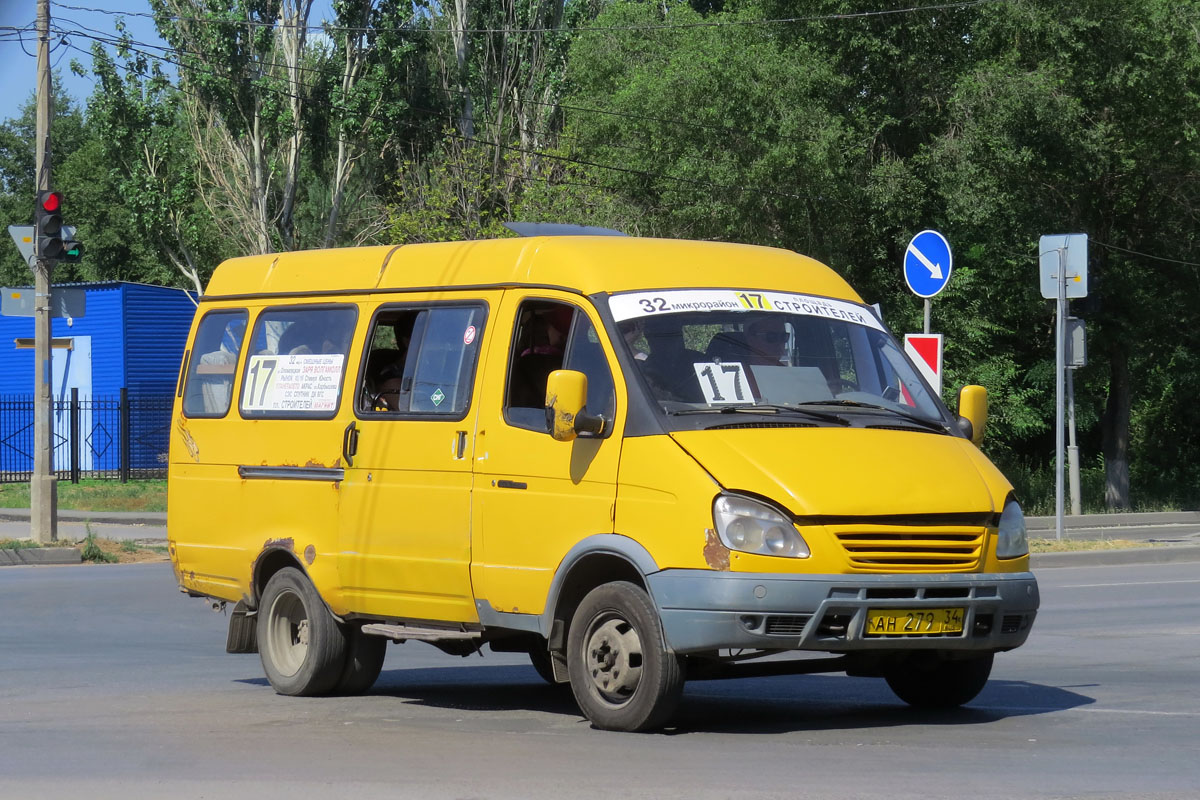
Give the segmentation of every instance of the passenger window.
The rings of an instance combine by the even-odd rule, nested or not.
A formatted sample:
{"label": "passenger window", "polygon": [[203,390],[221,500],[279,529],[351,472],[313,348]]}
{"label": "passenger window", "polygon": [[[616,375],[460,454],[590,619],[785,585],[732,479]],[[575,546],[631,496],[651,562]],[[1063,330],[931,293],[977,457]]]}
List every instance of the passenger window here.
{"label": "passenger window", "polygon": [[206,314],[199,324],[192,351],[194,355],[189,363],[183,400],[183,412],[188,418],[224,417],[231,405],[233,379],[247,324],[248,315],[245,309],[226,311],[216,311]]}
{"label": "passenger window", "polygon": [[567,304],[548,301],[525,301],[519,311],[510,367],[505,410],[506,421],[515,426],[545,432],[549,431],[545,408],[546,380],[552,371],[565,368],[585,372],[589,381],[587,407],[590,413],[603,415],[611,421],[615,404],[613,379],[597,331],[586,315]]}
{"label": "passenger window", "polygon": [[357,316],[357,308],[346,306],[272,308],[263,311],[256,321],[243,377],[240,407],[243,416],[255,418],[333,418],[339,405],[347,355]]}
{"label": "passenger window", "polygon": [[483,305],[466,306],[436,306],[429,308],[385,308],[376,317],[364,366],[358,409],[361,414],[437,415],[462,418],[469,405],[486,311]]}

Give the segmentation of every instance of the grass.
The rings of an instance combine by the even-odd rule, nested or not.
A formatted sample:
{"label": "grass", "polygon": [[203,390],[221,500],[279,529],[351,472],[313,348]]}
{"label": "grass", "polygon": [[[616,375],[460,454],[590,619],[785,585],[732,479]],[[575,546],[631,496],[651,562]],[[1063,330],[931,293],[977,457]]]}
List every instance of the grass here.
{"label": "grass", "polygon": [[[114,512],[166,512],[166,480],[144,480],[132,481],[123,484],[117,481],[85,480],[76,485],[60,480],[57,484],[57,508],[65,510]],[[30,500],[28,483],[0,484],[0,508],[30,508]]]}
{"label": "grass", "polygon": [[81,556],[82,560],[96,563],[116,563],[120,560],[117,555],[106,550],[100,546],[94,534],[88,525],[87,528],[88,532],[81,549]]}
{"label": "grass", "polygon": [[133,540],[115,540],[96,536],[87,525],[88,535],[81,542],[68,538],[61,538],[53,544],[45,545],[27,539],[0,539],[0,550],[11,549],[30,549],[42,547],[79,547],[81,551],[81,559],[86,562],[97,563],[137,563],[168,560],[168,551],[166,545],[152,545]]}
{"label": "grass", "polygon": [[0,550],[28,549],[40,547],[40,544],[31,540],[15,539],[0,539]]}

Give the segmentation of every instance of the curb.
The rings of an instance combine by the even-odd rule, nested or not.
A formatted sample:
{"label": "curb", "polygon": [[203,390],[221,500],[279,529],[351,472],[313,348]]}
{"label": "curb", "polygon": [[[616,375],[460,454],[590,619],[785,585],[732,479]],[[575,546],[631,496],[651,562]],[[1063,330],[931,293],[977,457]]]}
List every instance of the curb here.
{"label": "curb", "polygon": [[[66,522],[108,524],[141,525],[162,527],[166,525],[166,512],[98,512],[58,510],[55,515],[59,522]],[[29,522],[31,518],[31,511],[27,509],[0,508],[0,522]]]}
{"label": "curb", "polygon": [[53,565],[78,564],[82,562],[80,549],[73,547],[40,547],[37,548],[0,549],[0,566],[33,565]]}
{"label": "curb", "polygon": [[1170,545],[1114,550],[1084,551],[1032,554],[1030,558],[1031,569],[1098,566],[1137,565],[1196,562],[1200,561],[1200,545]]}

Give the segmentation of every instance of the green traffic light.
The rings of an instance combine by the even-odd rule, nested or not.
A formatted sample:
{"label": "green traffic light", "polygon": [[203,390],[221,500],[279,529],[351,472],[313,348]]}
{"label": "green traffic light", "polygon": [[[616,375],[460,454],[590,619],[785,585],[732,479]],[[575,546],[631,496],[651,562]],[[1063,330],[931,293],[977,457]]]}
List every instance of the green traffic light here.
{"label": "green traffic light", "polygon": [[81,261],[83,252],[83,247],[81,243],[76,241],[68,241],[63,243],[64,250],[57,260],[66,263],[77,263]]}

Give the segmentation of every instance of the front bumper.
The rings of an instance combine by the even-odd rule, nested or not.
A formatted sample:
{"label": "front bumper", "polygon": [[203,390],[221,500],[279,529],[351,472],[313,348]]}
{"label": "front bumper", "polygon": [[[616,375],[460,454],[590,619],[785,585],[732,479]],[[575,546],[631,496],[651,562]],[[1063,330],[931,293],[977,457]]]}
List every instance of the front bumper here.
{"label": "front bumper", "polygon": [[[648,576],[649,587],[660,613],[668,648],[680,654],[727,649],[808,650],[838,653],[862,651],[931,649],[955,651],[996,651],[1016,648],[1027,639],[1039,605],[1039,591],[1033,573],[874,575],[806,575],[746,574],[697,570],[666,570]],[[963,632],[954,634],[869,636],[864,634],[868,609],[930,609],[951,607],[965,609]]]}

